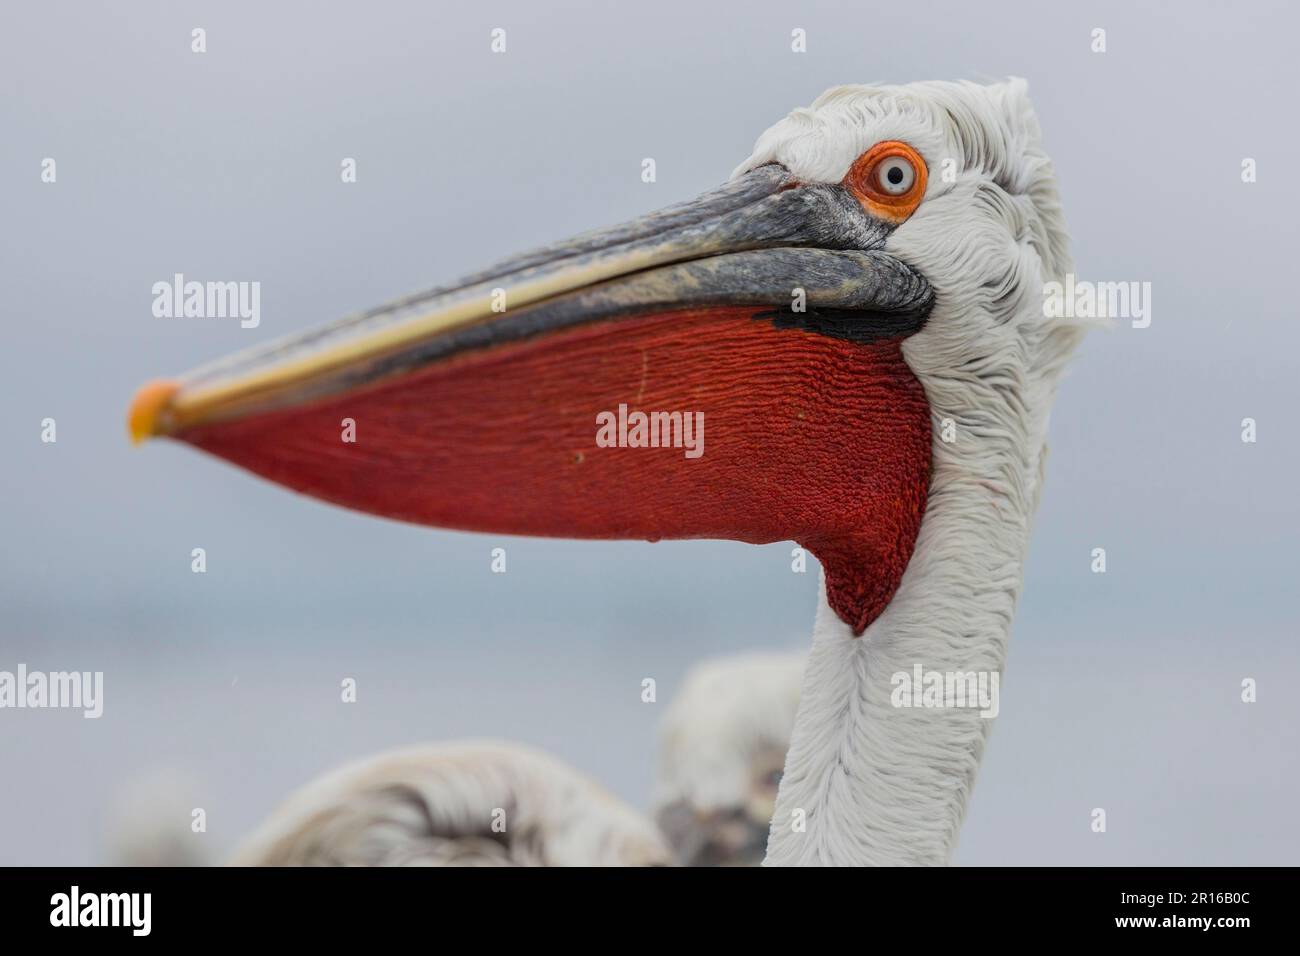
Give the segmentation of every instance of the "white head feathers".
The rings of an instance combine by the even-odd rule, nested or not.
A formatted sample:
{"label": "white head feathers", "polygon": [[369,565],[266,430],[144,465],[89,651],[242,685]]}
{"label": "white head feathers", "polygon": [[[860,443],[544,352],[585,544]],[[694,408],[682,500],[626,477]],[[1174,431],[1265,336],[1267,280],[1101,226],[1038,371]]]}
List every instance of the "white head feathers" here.
{"label": "white head feathers", "polygon": [[1044,240],[1060,244],[1043,250],[1053,274],[1068,267],[1064,231],[1050,160],[1042,148],[1040,128],[1029,100],[1027,82],[1018,78],[991,85],[962,82],[925,82],[899,86],[840,86],[824,92],[810,107],[796,109],[759,136],[751,156],[737,167],[732,177],[766,163],[779,162],[804,182],[839,182],[855,159],[876,143],[892,139],[906,142],[923,155],[931,172],[921,211],[936,198],[952,191],[960,180],[972,174],[988,179],[1009,195],[1029,197],[1044,225]]}

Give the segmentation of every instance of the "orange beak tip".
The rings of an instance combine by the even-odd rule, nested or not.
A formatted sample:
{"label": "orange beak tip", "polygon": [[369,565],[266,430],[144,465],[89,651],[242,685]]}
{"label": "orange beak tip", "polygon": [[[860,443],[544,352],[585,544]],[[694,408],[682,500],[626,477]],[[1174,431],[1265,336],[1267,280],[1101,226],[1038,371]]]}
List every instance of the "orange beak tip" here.
{"label": "orange beak tip", "polygon": [[179,384],[170,380],[154,380],[140,387],[132,400],[128,414],[128,430],[133,443],[138,444],[160,433],[168,404],[179,389]]}

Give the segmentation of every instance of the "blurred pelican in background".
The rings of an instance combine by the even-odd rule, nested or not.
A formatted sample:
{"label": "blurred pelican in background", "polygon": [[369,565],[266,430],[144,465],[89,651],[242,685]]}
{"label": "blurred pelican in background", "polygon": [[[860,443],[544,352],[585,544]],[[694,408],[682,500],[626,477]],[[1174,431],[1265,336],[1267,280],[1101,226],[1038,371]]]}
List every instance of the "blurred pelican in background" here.
{"label": "blurred pelican in background", "polygon": [[[239,866],[669,866],[673,857],[653,822],[559,760],[542,752],[512,743],[475,741],[416,746],[387,751],[323,774],[289,796],[237,850],[230,862]],[[170,787],[124,801],[113,827],[113,856],[126,865],[193,865],[205,862],[194,850],[194,838],[179,839],[182,824],[188,829],[190,814],[177,798],[179,788]],[[161,811],[163,801],[176,805]]]}
{"label": "blurred pelican in background", "polygon": [[764,856],[777,793],[793,729],[807,654],[799,653],[749,653],[703,661],[687,674],[680,693],[672,699],[662,722],[654,816],[682,866],[759,865]]}
{"label": "blurred pelican in background", "polygon": [[[230,863],[255,866],[498,866],[634,866],[678,864],[686,866],[749,866],[761,863],[799,699],[806,654],[770,652],[734,655],[703,661],[688,672],[661,721],[653,822],[553,756],[517,744],[497,742],[453,742],[389,750],[323,774],[290,795],[237,850]],[[201,865],[207,862],[188,826],[197,786],[171,771],[140,779],[122,796],[112,829],[112,856],[125,865]]]}

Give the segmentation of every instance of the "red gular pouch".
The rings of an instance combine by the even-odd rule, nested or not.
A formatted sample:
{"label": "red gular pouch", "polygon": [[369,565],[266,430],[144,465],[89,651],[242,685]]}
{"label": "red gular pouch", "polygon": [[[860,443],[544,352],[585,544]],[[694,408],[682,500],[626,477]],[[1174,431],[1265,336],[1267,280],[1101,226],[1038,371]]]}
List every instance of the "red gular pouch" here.
{"label": "red gular pouch", "polygon": [[481,532],[603,539],[721,538],[757,543],[797,540],[823,562],[831,606],[859,634],[891,600],[910,558],[923,514],[930,471],[931,425],[925,393],[902,357],[901,342],[926,322],[935,298],[926,276],[888,250],[889,237],[919,195],[924,176],[914,168],[910,193],[884,201],[882,171],[921,161],[905,144],[889,144],[841,184],[801,183],[777,163],[757,167],[694,200],[519,256],[465,279],[218,361],[176,380],[150,383],[139,390],[127,416],[133,439],[162,435],[185,441],[295,490],[372,514],[423,524]]}
{"label": "red gular pouch", "polygon": [[[469,350],[308,402],[181,429],[173,436],[291,489],[349,508],[417,524],[479,532],[594,539],[726,539],[757,543],[796,540],[823,563],[830,606],[859,635],[890,602],[911,556],[924,512],[931,462],[931,421],[926,395],[900,353],[901,336],[863,343],[800,328],[780,328],[748,306],[679,310],[600,320]],[[658,425],[659,447],[635,447],[647,436],[621,426],[637,411]]]}

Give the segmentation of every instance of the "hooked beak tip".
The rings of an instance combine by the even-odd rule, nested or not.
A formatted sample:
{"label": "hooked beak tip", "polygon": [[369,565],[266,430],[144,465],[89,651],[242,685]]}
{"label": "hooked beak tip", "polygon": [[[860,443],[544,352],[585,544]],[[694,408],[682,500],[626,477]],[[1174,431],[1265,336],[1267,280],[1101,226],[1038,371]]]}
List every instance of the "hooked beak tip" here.
{"label": "hooked beak tip", "polygon": [[154,380],[140,387],[132,400],[128,414],[128,429],[132,443],[137,445],[149,438],[160,434],[164,429],[169,403],[180,387],[177,382],[170,380]]}

